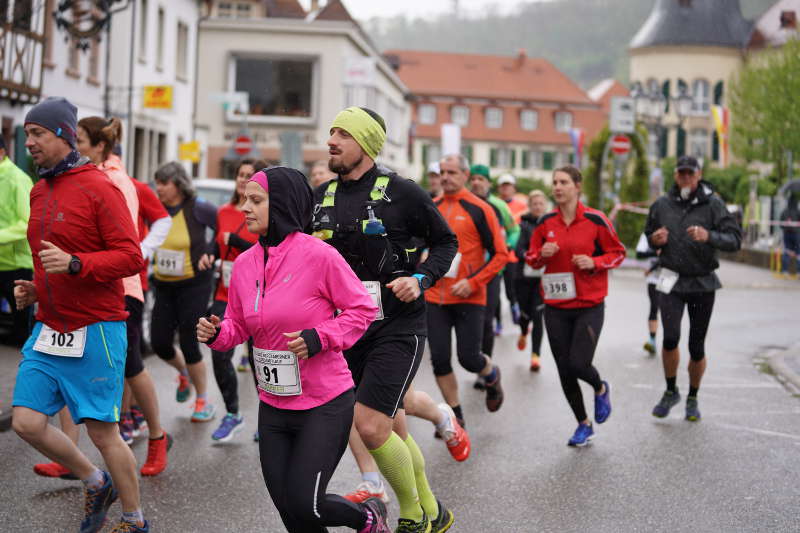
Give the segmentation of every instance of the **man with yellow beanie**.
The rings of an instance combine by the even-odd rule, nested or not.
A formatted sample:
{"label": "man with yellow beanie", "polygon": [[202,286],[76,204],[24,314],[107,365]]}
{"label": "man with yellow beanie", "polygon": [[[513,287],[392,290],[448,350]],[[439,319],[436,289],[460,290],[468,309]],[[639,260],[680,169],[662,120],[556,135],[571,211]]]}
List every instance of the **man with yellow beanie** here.
{"label": "man with yellow beanie", "polygon": [[[338,114],[330,128],[329,167],[338,176],[315,189],[314,233],[337,249],[369,290],[378,308],[376,319],[358,343],[345,353],[356,386],[355,427],[379,469],[396,494],[400,508],[399,533],[443,532],[453,524],[453,514],[434,497],[426,478],[422,453],[407,429],[403,405],[403,400],[421,361],[427,333],[424,292],[447,272],[457,250],[456,238],[426,192],[415,183],[374,164],[386,140],[386,125],[378,114],[366,108],[349,107]],[[427,259],[419,263],[423,248],[430,250]]]}

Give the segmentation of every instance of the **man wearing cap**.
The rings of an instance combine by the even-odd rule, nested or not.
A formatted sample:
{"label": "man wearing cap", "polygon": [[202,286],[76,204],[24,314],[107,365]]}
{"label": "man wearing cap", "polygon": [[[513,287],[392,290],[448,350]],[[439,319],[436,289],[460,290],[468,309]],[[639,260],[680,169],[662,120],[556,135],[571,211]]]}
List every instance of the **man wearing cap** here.
{"label": "man wearing cap", "polygon": [[[472,192],[492,207],[500,223],[506,245],[509,250],[515,250],[520,232],[520,227],[515,221],[507,203],[502,199],[491,193],[491,181],[489,175],[489,168],[481,164],[475,164],[470,168],[469,187]],[[505,268],[487,284],[487,298],[484,321],[482,344],[482,352],[489,357],[493,356],[494,337],[493,320],[499,309],[501,284],[505,272],[513,272],[514,269]],[[519,315],[519,308],[513,289],[513,275],[510,295],[508,289],[509,284],[507,281],[507,295],[512,307],[512,313],[517,323]],[[478,390],[483,390],[486,386],[479,376],[474,385]]]}
{"label": "man wearing cap", "polygon": [[[140,533],[150,530],[141,512],[135,457],[120,436],[118,425],[127,346],[122,278],[137,274],[143,261],[135,229],[122,194],[104,173],[76,152],[76,107],[63,98],[48,98],[31,109],[25,118],[26,146],[38,168],[39,178],[30,195],[31,212],[27,235],[33,254],[34,281],[16,280],[15,297],[19,310],[39,302],[34,330],[23,347],[13,398],[13,427],[19,436],[52,460],[63,465],[83,481],[86,491],[85,513],[80,531],[84,533],[101,530],[109,507],[120,496],[124,518],[113,530]],[[99,470],[60,429],[48,424],[48,419],[66,405],[75,423],[83,423],[110,472]],[[67,530],[72,527],[57,523],[52,529]]]}
{"label": "man wearing cap", "polygon": [[[376,166],[375,161],[386,139],[386,125],[378,114],[366,108],[349,107],[338,114],[330,128],[329,167],[338,177],[315,190],[314,234],[337,248],[370,292],[379,310],[376,318],[362,338],[345,355],[356,385],[355,427],[376,463],[397,496],[400,508],[399,532],[445,531],[453,523],[453,514],[438,502],[430,490],[424,471],[424,458],[406,427],[403,398],[419,366],[427,333],[423,292],[446,273],[457,250],[456,238],[426,192],[413,182]],[[422,243],[429,251],[427,259],[420,263],[420,249],[417,243]]]}
{"label": "man wearing cap", "polygon": [[4,199],[0,206],[0,296],[6,299],[11,308],[13,327],[8,339],[9,344],[21,347],[30,332],[30,318],[31,314],[29,309],[19,310],[15,308],[13,294],[15,279],[32,280],[33,268],[30,248],[26,236],[30,212],[29,197],[33,184],[31,178],[8,158],[4,139],[0,135],[0,198]]}
{"label": "man wearing cap", "polygon": [[429,164],[427,173],[428,191],[432,199],[442,194],[440,165],[438,161]]}
{"label": "man wearing cap", "polygon": [[705,339],[714,305],[715,291],[722,287],[715,271],[718,267],[717,250],[735,253],[741,246],[741,230],[725,204],[713,191],[711,184],[703,180],[697,159],[683,155],[678,161],[675,173],[675,185],[651,206],[644,232],[653,248],[660,251],[659,262],[661,266],[657,287],[664,334],[662,356],[667,389],[651,413],[660,419],[667,416],[671,408],[681,400],[676,380],[680,358],[679,344],[684,307],[688,308],[690,326],[689,335],[689,391],[686,404],[685,419],[696,422],[701,418],[697,397],[702,377],[706,368]]}
{"label": "man wearing cap", "polygon": [[500,197],[508,206],[513,216],[516,223],[519,224],[522,214],[528,211],[528,207],[524,201],[517,197],[516,178],[512,175],[507,173],[500,176],[497,181],[498,187],[498,193]]}

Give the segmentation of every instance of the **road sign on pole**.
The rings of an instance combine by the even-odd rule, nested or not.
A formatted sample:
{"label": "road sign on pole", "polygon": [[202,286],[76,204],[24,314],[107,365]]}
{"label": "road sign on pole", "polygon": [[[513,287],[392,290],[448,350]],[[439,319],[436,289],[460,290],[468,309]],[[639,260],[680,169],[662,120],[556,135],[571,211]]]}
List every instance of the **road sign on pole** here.
{"label": "road sign on pole", "polygon": [[633,98],[618,96],[612,97],[611,102],[609,127],[611,132],[616,133],[635,133],[635,103]]}
{"label": "road sign on pole", "polygon": [[616,155],[621,156],[627,154],[631,149],[631,141],[627,136],[623,135],[616,135],[612,138],[610,147],[612,152]]}
{"label": "road sign on pole", "polygon": [[234,142],[234,151],[239,155],[244,156],[250,153],[253,148],[253,144],[252,139],[248,136],[243,134],[239,134],[236,138]]}

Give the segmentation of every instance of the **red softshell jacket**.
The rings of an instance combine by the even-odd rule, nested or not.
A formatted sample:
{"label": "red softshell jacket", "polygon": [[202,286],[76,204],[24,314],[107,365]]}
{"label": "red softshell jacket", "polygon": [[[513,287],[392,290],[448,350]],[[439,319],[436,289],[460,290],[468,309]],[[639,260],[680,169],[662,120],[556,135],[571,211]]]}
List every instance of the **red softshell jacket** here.
{"label": "red softshell jacket", "polygon": [[[579,202],[577,206],[576,217],[569,226],[566,225],[559,209],[547,214],[542,217],[531,238],[528,252],[525,257],[527,263],[534,268],[546,267],[544,274],[564,273],[572,272],[575,280],[576,298],[567,300],[544,300],[547,305],[560,308],[588,308],[602,303],[608,292],[608,270],[618,267],[625,258],[625,250],[610,222],[602,212],[585,206]],[[580,270],[571,263],[573,255],[587,255],[593,258],[595,268],[590,271]],[[550,258],[541,258],[541,248],[547,242],[555,242],[559,247],[559,251]]]}
{"label": "red softshell jacket", "polygon": [[[53,178],[40,179],[31,190],[31,211],[27,235],[33,255],[34,277],[39,305],[36,319],[60,332],[71,331],[97,322],[126,320],[128,314],[125,309],[122,278],[139,273],[143,262],[137,234],[123,195],[103,172],[91,163],[67,171]],[[82,268],[78,274],[46,274],[38,255],[42,248],[41,240],[48,241],[67,253],[77,256],[81,260]]]}

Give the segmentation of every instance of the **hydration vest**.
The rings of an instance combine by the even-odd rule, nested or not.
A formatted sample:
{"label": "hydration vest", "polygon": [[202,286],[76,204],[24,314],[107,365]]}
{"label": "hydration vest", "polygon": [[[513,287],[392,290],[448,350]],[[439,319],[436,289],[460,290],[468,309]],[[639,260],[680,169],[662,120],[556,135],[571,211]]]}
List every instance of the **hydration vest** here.
{"label": "hydration vest", "polygon": [[361,228],[356,225],[343,225],[334,220],[335,216],[335,196],[339,183],[338,179],[329,182],[321,204],[317,204],[314,209],[313,231],[312,235],[325,241],[331,239],[335,233],[366,232],[368,222],[377,222],[382,224],[382,220],[375,215],[376,208],[383,203],[392,203],[386,193],[390,180],[388,176],[378,176],[369,195],[369,200],[366,204],[368,218],[359,218]]}

